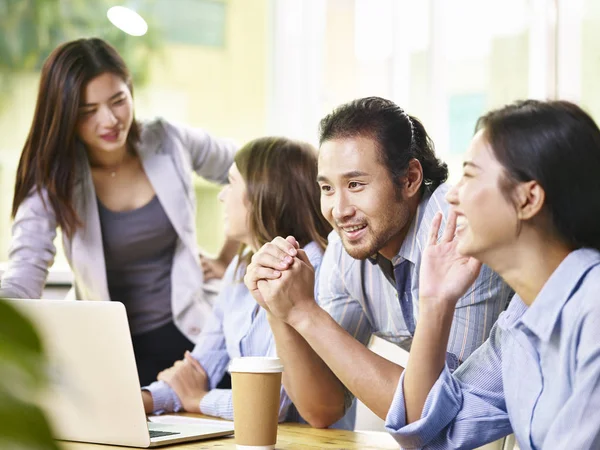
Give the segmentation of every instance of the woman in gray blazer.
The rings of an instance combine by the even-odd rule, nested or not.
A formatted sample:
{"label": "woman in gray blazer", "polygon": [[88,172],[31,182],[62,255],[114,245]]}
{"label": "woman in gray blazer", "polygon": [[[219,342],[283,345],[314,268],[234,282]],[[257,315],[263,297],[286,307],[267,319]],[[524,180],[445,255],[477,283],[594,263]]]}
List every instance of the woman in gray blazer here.
{"label": "woman in gray blazer", "polygon": [[176,125],[160,119],[142,124],[134,119],[131,79],[125,63],[115,49],[101,39],[81,39],[64,44],[53,51],[43,66],[33,122],[19,162],[12,212],[14,220],[8,267],[1,282],[0,297],[40,298],[55,255],[54,240],[57,228],[61,229],[65,254],[74,275],[75,298],[85,300],[115,300],[124,302],[127,311],[142,385],[152,382],[160,370],[171,365],[186,349],[190,349],[210,312],[215,294],[207,290],[198,256],[195,228],[195,199],[192,172],[211,180],[225,184],[236,148],[233,143],[212,137],[202,130]]}

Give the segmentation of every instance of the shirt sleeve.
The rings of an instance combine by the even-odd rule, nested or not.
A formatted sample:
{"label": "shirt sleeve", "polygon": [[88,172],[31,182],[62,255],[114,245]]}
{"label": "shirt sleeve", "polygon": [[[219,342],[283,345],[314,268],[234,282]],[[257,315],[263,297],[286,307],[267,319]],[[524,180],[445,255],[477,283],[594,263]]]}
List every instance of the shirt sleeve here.
{"label": "shirt sleeve", "polygon": [[[340,239],[336,232],[332,231],[329,236],[329,243],[326,249],[318,272],[316,297],[319,304],[337,323],[366,347],[372,335],[372,328],[363,306],[358,299],[351,295],[346,284],[345,275],[355,268],[348,264],[358,264],[358,260],[346,259]],[[344,385],[344,407],[347,412],[355,400],[353,395]]]}
{"label": "shirt sleeve", "polygon": [[217,138],[211,135],[201,128],[195,128],[184,125],[176,124],[176,129],[185,149],[189,152],[193,170],[199,175],[206,179],[220,183],[226,183],[228,176],[228,172],[233,162],[234,155],[238,147],[232,140],[223,138]]}
{"label": "shirt sleeve", "polygon": [[[236,257],[229,265],[223,278],[223,288],[216,301],[211,315],[208,319],[191,354],[204,368],[208,376],[209,390],[213,390],[222,378],[226,370],[229,360],[223,328],[223,321],[224,303],[230,294],[234,273],[238,258]],[[153,412],[157,414],[180,411],[182,407],[180,400],[174,390],[166,383],[162,381],[157,381],[143,388],[151,393],[153,400]]]}
{"label": "shirt sleeve", "polygon": [[543,448],[591,449],[600,447],[600,384],[600,308],[596,307],[594,312],[585,315],[581,325],[576,353],[576,368],[572,382],[572,392],[568,399],[560,409],[550,426],[545,438]]}
{"label": "shirt sleeve", "polygon": [[176,393],[168,384],[163,381],[156,381],[141,389],[150,392],[153,400],[153,414],[161,414],[171,412],[179,412],[182,408],[181,403]]}
{"label": "shirt sleeve", "polygon": [[[200,409],[202,413],[231,420],[233,419],[233,410],[231,390],[227,389],[215,389],[225,373],[230,360],[226,345],[226,338],[223,331],[223,316],[224,312],[223,305],[224,295],[228,295],[229,290],[220,293],[219,300],[215,305],[212,317],[207,323],[201,334],[192,354],[203,366],[208,376],[209,382],[209,391],[200,402]],[[237,263],[235,258],[232,264]]]}
{"label": "shirt sleeve", "polygon": [[486,341],[497,318],[505,308],[513,292],[494,271],[484,265],[481,270],[479,276],[466,294],[460,298],[457,304],[451,329],[447,349],[448,353],[447,360],[450,368],[456,368]]}
{"label": "shirt sleeve", "polygon": [[215,304],[211,316],[207,319],[206,323],[199,336],[196,344],[191,354],[202,366],[206,371],[208,378],[210,390],[215,389],[225,373],[227,369],[230,359],[227,349],[226,342],[226,337],[224,333],[223,324],[224,315],[229,298],[232,294],[232,286],[234,282],[234,270],[237,265],[238,257],[235,257],[230,264],[223,279],[223,286]]}
{"label": "shirt sleeve", "polygon": [[[231,296],[232,292],[223,292],[214,308],[214,317],[203,331],[192,355],[198,359],[209,375],[210,383],[210,392],[204,396],[200,403],[200,409],[202,413],[230,420],[233,420],[233,410],[232,391],[228,389],[215,389],[216,385],[225,372],[229,361],[222,324],[224,311],[224,301]],[[260,339],[261,343],[269,342],[263,356],[277,356],[274,339],[264,311],[260,310],[255,320],[261,328],[259,333],[255,330],[252,334],[255,339]],[[318,274],[321,267],[322,250],[313,241],[303,248],[315,270],[315,274]],[[279,417],[280,422],[284,421],[291,404],[291,401],[282,385],[280,394]],[[233,272],[226,274],[225,278],[233,280],[234,276]],[[237,263],[237,258],[229,265],[234,268]],[[248,292],[244,286],[244,294]]]}
{"label": "shirt sleeve", "polygon": [[[207,373],[210,391],[214,389],[221,379],[226,370],[229,361],[229,357],[226,349],[225,340],[222,330],[222,322],[223,310],[219,301],[216,302],[212,315],[208,320],[199,337],[198,341],[191,354],[203,367]],[[158,414],[169,412],[177,412],[181,410],[182,406],[180,401],[174,390],[166,383],[162,381],[157,381],[143,388],[151,393],[153,400],[153,413]],[[206,411],[207,414],[216,415],[211,413]]]}
{"label": "shirt sleeve", "polygon": [[12,237],[9,249],[9,263],[2,277],[0,292],[0,297],[40,299],[46,282],[49,267],[53,264],[56,251],[53,242],[56,236],[57,220],[45,190],[40,193],[33,191],[24,200],[18,208],[12,228]]}
{"label": "shirt sleeve", "polygon": [[482,346],[452,375],[446,365],[427,397],[421,418],[407,426],[404,395],[404,374],[402,375],[385,423],[386,428],[403,448],[412,449],[418,448],[437,449],[472,449],[505,436],[512,432],[505,404],[502,377],[501,348],[502,330],[496,325],[492,330],[489,340]]}
{"label": "shirt sleeve", "polygon": [[[200,411],[205,414],[229,420],[233,420],[233,410],[232,389],[213,389],[200,401]],[[283,422],[291,405],[291,401],[282,384],[280,392],[280,401],[278,418],[279,422]],[[272,343],[266,356],[276,356],[276,350],[271,336]]]}
{"label": "shirt sleeve", "polygon": [[345,257],[342,245],[338,234],[334,231],[329,234],[329,244],[323,256],[317,283],[317,300],[319,304],[336,322],[356,339],[365,345],[367,345],[372,334],[372,328],[362,304],[349,292],[346,282],[346,276],[357,268],[358,261]]}

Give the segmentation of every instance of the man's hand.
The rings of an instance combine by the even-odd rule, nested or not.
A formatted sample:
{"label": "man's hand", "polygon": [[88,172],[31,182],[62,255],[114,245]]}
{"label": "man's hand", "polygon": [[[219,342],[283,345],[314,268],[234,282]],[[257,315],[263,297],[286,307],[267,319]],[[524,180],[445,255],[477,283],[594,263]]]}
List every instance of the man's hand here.
{"label": "man's hand", "polygon": [[186,351],[184,359],[176,362],[171,368],[164,370],[158,374],[158,379],[167,383],[175,392],[179,398],[185,411],[191,412],[200,413],[200,402],[204,396],[208,393],[208,378],[203,366]]}
{"label": "man's hand", "polygon": [[298,254],[299,245],[294,237],[290,236],[285,239],[281,237],[277,237],[269,243],[267,243],[257,252],[253,255],[251,263],[248,267],[244,278],[244,282],[254,298],[260,305],[268,311],[269,309],[257,285],[259,280],[274,280],[279,278],[282,272],[286,270],[292,265],[294,257]]}
{"label": "man's hand", "polygon": [[314,269],[304,251],[299,249],[290,267],[282,273],[279,278],[267,280],[262,279],[257,281],[257,288],[268,310],[272,315],[295,328],[303,319],[309,318],[311,309],[318,306],[314,298]]}

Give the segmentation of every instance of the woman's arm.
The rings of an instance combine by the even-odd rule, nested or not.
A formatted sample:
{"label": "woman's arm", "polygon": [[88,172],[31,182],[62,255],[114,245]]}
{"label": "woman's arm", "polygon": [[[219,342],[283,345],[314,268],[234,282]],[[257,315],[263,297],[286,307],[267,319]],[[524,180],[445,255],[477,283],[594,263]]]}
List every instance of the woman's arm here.
{"label": "woman's arm", "polygon": [[9,263],[2,277],[0,292],[0,297],[19,298],[41,298],[46,281],[49,267],[53,264],[56,251],[53,242],[56,236],[57,221],[54,212],[46,194],[43,190],[42,193],[33,192],[20,204],[12,226],[12,237],[9,249]]}
{"label": "woman's arm", "polygon": [[[171,368],[167,369],[159,374],[159,380],[144,388],[150,392],[153,403],[152,412],[157,413],[176,411],[181,409],[197,411],[198,403],[191,405],[190,401],[198,395],[198,399],[202,398],[206,392],[215,388],[225,372],[229,361],[229,357],[226,347],[226,341],[223,329],[224,305],[230,295],[233,282],[236,261],[234,259],[228,268],[224,277],[224,286],[213,308],[212,314],[207,320],[205,325],[191,354],[182,355],[183,360],[177,363]],[[177,364],[186,361],[188,364]],[[195,361],[198,366],[192,365]],[[145,404],[151,403],[147,400]],[[196,370],[199,366],[200,370]]]}
{"label": "woman's arm", "polygon": [[423,254],[420,272],[419,316],[407,367],[401,378],[386,419],[386,426],[402,446],[408,448],[420,448],[427,445],[433,448],[473,448],[509,433],[510,427],[505,407],[502,381],[501,348],[503,344],[496,324],[489,340],[462,365],[453,377],[445,363],[446,350],[455,304],[477,277],[481,264],[472,258],[464,257],[458,253],[455,239],[456,215],[451,211],[445,231],[438,243],[438,236],[442,217],[437,213],[432,224],[428,245]]}
{"label": "woman's arm", "polygon": [[172,125],[177,131],[185,150],[189,152],[192,168],[198,175],[208,180],[223,184],[227,181],[229,169],[233,163],[234,155],[238,147],[232,140],[228,139],[214,137],[202,129],[179,125],[176,126]]}
{"label": "woman's arm", "polygon": [[[489,339],[477,350],[452,374],[446,365],[429,392],[420,417],[409,424],[407,418],[406,401],[407,390],[404,374],[401,378],[386,419],[386,428],[403,448],[450,449],[467,449],[476,448],[510,434],[512,430],[506,409],[504,397],[502,374],[502,343],[505,338],[503,329],[496,324],[493,328]],[[412,352],[407,367],[413,365]]]}
{"label": "woman's arm", "polygon": [[443,235],[438,243],[438,236],[443,216],[439,212],[433,219],[427,247],[423,253],[420,271],[419,315],[411,350],[410,361],[406,369],[403,381],[405,396],[407,424],[420,419],[428,394],[445,366],[447,345],[456,303],[477,278],[481,265],[477,260],[459,255],[455,238],[456,214],[451,211]]}

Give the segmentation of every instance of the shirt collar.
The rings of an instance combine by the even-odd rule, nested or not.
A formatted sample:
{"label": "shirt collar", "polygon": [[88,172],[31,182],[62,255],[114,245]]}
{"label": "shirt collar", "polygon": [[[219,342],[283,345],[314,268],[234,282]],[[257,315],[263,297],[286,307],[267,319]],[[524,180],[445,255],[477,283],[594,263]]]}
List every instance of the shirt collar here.
{"label": "shirt collar", "polygon": [[[396,256],[393,257],[391,261],[394,267],[404,260],[407,260],[413,264],[416,264],[415,256],[415,252],[418,252],[417,240],[417,236],[421,229],[422,221],[425,211],[431,197],[431,192],[427,189],[426,189],[423,197],[418,206],[406,236]],[[384,258],[377,253],[367,258],[369,262],[375,265],[378,265],[378,258]]]}
{"label": "shirt collar", "polygon": [[523,315],[520,321],[543,341],[549,340],[564,307],[579,287],[580,282],[591,268],[600,263],[600,253],[596,250],[584,248],[573,251],[563,260],[544,285],[533,303]]}

